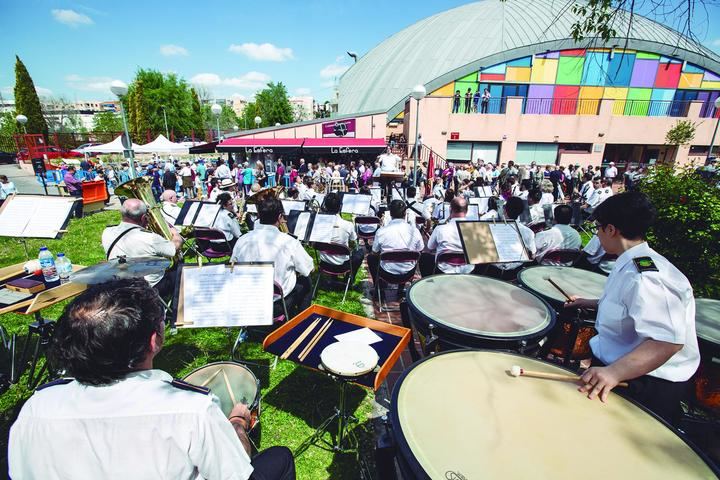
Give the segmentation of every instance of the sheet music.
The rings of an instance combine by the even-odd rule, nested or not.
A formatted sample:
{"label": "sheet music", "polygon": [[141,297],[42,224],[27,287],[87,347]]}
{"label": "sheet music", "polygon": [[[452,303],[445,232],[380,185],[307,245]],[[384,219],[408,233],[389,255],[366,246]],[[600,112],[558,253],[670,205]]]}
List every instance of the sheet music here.
{"label": "sheet music", "polygon": [[471,220],[479,220],[479,209],[478,205],[474,204],[469,204],[468,207],[468,211],[466,215],[466,219]]}
{"label": "sheet music", "polygon": [[291,211],[295,210],[300,211],[304,211],[306,207],[305,201],[286,200],[282,200],[283,205],[284,209],[285,215],[289,215]]}
{"label": "sheet music", "polygon": [[[183,268],[183,289],[185,326],[194,328],[219,326],[223,327],[268,325],[272,324],[274,270],[272,265],[235,265],[232,272],[228,265],[216,265],[199,268]],[[226,300],[232,298],[237,298],[238,292],[242,292],[242,306]]]}
{"label": "sheet music", "polygon": [[29,214],[28,209],[34,212],[34,207],[29,205],[20,198],[16,197],[4,207],[0,219],[0,236],[21,236],[31,219],[31,214]]}
{"label": "sheet music", "polygon": [[14,196],[8,198],[0,215],[0,236],[28,237],[41,238],[55,238],[58,234],[68,217],[73,206],[74,200],[66,197],[22,196]]}
{"label": "sheet music", "polygon": [[393,187],[392,190],[392,200],[402,200],[404,201],[406,196],[406,192],[404,188],[397,188]]}
{"label": "sheet music", "polygon": [[313,197],[319,206],[322,206],[324,202],[325,196],[325,194],[316,193]]}
{"label": "sheet music", "polygon": [[499,262],[506,262],[525,261],[529,260],[519,232],[514,224],[497,223],[489,225],[490,230],[497,249]]}
{"label": "sheet music", "polygon": [[476,192],[479,197],[491,197],[493,196],[492,187],[488,186],[483,186],[479,187],[476,187]]}
{"label": "sheet music", "polygon": [[198,227],[202,227],[211,228],[221,208],[220,204],[198,203],[200,211],[197,217],[194,222],[194,226]]}
{"label": "sheet music", "polygon": [[484,197],[471,197],[468,201],[470,205],[476,205],[479,211],[479,215],[485,214],[488,210],[488,198]]}
{"label": "sheet music", "polygon": [[336,224],[337,217],[335,215],[317,214],[315,217],[309,241],[314,242],[330,242],[332,238],[333,230]]}
{"label": "sheet music", "polygon": [[345,341],[355,342],[364,344],[369,345],[382,341],[382,338],[370,329],[366,327],[360,329],[345,333],[340,335],[336,335],[334,338],[340,342]]}
{"label": "sheet music", "polygon": [[372,195],[348,194],[347,193],[343,196],[342,213],[348,213],[358,215],[368,215],[372,198]]}
{"label": "sheet music", "polygon": [[377,203],[381,203],[381,199],[382,193],[381,187],[369,187],[372,199],[372,201]]}
{"label": "sheet music", "polygon": [[292,233],[303,242],[306,237],[308,225],[312,216],[311,212],[301,212],[298,216],[294,231]]}
{"label": "sheet music", "polygon": [[193,220],[197,211],[200,206],[200,202],[191,202],[189,206],[185,216],[182,222],[182,226],[193,226]]}

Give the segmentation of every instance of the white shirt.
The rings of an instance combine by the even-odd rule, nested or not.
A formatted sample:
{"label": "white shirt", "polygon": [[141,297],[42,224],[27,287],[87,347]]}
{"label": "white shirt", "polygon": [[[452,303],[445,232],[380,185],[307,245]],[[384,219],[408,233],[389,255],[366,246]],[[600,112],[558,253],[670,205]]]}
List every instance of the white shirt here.
{"label": "white shirt", "polygon": [[304,201],[308,201],[313,199],[316,195],[316,193],[313,188],[304,187],[306,188],[301,192],[299,192],[299,197],[298,195],[299,200]]}
{"label": "white shirt", "polygon": [[617,175],[618,171],[616,167],[615,166],[611,166],[607,168],[606,168],[604,176],[607,178],[614,179]]}
{"label": "white shirt", "polygon": [[242,234],[238,220],[234,215],[231,217],[230,212],[225,209],[221,209],[218,214],[213,224],[212,228],[219,230],[223,232],[227,241],[230,241],[235,238],[239,238]]}
{"label": "white shirt", "polygon": [[[423,248],[424,244],[420,231],[414,226],[410,225],[403,219],[392,219],[387,225],[378,229],[372,248],[373,252],[379,253],[388,251],[399,250],[408,250],[420,252]],[[404,274],[415,268],[415,262],[389,263],[381,262],[381,267],[390,274]]]}
{"label": "white shirt", "polygon": [[587,180],[582,186],[580,193],[583,200],[588,201],[590,197],[593,193],[594,192],[594,188],[592,180]]}
{"label": "white shirt", "polygon": [[175,225],[176,220],[181,210],[181,208],[175,204],[168,201],[163,201],[161,208],[161,212],[166,221],[171,225]]}
{"label": "white shirt", "polygon": [[192,176],[192,171],[190,167],[186,166],[180,170],[179,175],[182,177],[188,177]]}
{"label": "white shirt", "polygon": [[[604,364],[610,365],[639,346],[643,342],[648,339],[684,346],[664,364],[647,375],[675,382],[688,380],[696,371],[700,360],[695,327],[695,305],[692,288],[688,280],[674,265],[644,242],[629,249],[619,256],[607,280],[603,294],[599,301],[596,328],[598,334],[589,341],[593,352]],[[632,259],[641,257],[650,257],[659,271],[640,272]]]}
{"label": "white shirt", "polygon": [[433,211],[432,218],[442,221],[448,220],[450,216],[450,203],[446,202],[442,202],[435,205],[435,207]]}
{"label": "white shirt", "polygon": [[598,264],[602,259],[605,255],[605,250],[603,248],[597,235],[593,235],[593,236],[583,249],[587,256],[588,261],[593,264]]}
{"label": "white shirt", "polygon": [[242,236],[237,242],[233,250],[231,260],[237,262],[270,262],[274,262],[274,280],[282,287],[283,293],[286,297],[294,289],[296,282],[296,273],[302,276],[308,276],[314,269],[313,260],[298,240],[288,234],[281,232],[273,225],[266,225],[256,222],[253,230]]}
{"label": "white shirt", "polygon": [[552,193],[546,192],[542,194],[541,199],[539,203],[539,205],[549,204],[553,204],[555,200],[555,199]]}
{"label": "white shirt", "polygon": [[[150,256],[160,256],[168,258],[173,258],[176,253],[175,245],[170,241],[157,234],[141,228],[137,225],[125,222],[122,222],[118,225],[105,228],[102,234],[102,245],[107,256],[110,246],[121,233],[129,229],[134,228],[131,232],[124,234],[120,240],[115,244],[108,258],[113,259],[119,256],[124,256],[131,258]],[[163,273],[145,275],[145,278],[151,286],[155,286],[163,277]]]}
{"label": "white shirt", "polygon": [[0,183],[0,199],[4,199],[8,197],[8,196],[12,194],[17,193],[16,187],[15,187],[14,183],[9,181],[8,183]]}
{"label": "white shirt", "polygon": [[[535,236],[534,232],[526,226],[518,222],[517,225],[524,244],[531,258],[532,259],[536,251]],[[503,263],[493,264],[498,268],[504,270],[510,270],[521,267],[524,263],[522,262],[513,262],[511,263]]]}
{"label": "white shirt", "polygon": [[491,209],[478,218],[481,220],[499,220],[500,218],[496,210],[492,209]]}
{"label": "white shirt", "polygon": [[217,179],[231,178],[231,173],[229,167],[225,164],[223,164],[216,168],[214,175]]}
{"label": "white shirt", "polygon": [[[457,226],[458,218],[451,218],[446,224],[437,226],[433,231],[428,241],[427,247],[431,251],[436,251],[436,256],[447,252],[462,252],[463,248]],[[454,266],[446,263],[439,263],[438,268],[444,273],[471,273],[475,267],[471,264],[458,266]]]}
{"label": "white shirt", "polygon": [[[49,386],[35,393],[24,405],[10,432],[9,447],[9,475],[15,479],[105,479],[132,480],[187,479],[248,479],[254,469],[233,428],[222,412],[217,397],[178,388],[171,385],[172,377],[162,370],[146,370],[129,374],[125,379],[107,386],[87,386],[74,381],[67,384]],[[45,445],[42,456],[37,456],[35,447]]]}
{"label": "white shirt", "polygon": [[[348,246],[350,241],[357,242],[357,235],[353,223],[345,220],[338,214],[336,218],[335,226],[332,230],[331,237],[322,241],[337,244]],[[328,255],[321,253],[320,258],[321,261],[334,265],[342,265],[350,259],[347,255]]]}
{"label": "white shirt", "polygon": [[582,243],[579,233],[574,229],[568,225],[558,224],[547,230],[540,232],[535,235],[536,253],[536,257],[539,261],[549,251],[561,249],[575,249],[580,250]]}
{"label": "white shirt", "polygon": [[591,210],[593,210],[605,200],[613,195],[612,187],[600,187],[602,188],[595,189],[590,197],[587,202]]}

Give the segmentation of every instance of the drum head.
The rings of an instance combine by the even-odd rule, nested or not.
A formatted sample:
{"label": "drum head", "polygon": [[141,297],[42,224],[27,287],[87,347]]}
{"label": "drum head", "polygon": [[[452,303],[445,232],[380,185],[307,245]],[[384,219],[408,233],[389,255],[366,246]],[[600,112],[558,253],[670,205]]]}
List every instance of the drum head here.
{"label": "drum head", "polygon": [[554,302],[564,303],[566,299],[563,295],[548,279],[552,279],[567,294],[589,299],[599,299],[602,295],[607,279],[604,275],[572,267],[550,266],[527,267],[519,272],[517,278],[519,283],[535,293]]}
{"label": "drum head", "polygon": [[695,299],[696,309],[696,324],[697,336],[702,339],[715,345],[720,346],[720,300],[701,298]]}
{"label": "drum head", "polygon": [[370,372],[377,366],[379,359],[377,352],[370,345],[354,342],[346,341],[344,342],[337,342],[329,345],[322,351],[320,356],[323,367],[330,372],[345,377],[357,377]]}
{"label": "drum head", "polygon": [[540,336],[550,328],[554,322],[551,310],[543,301],[527,291],[508,283],[482,276],[457,274],[459,275],[437,275],[425,278],[413,284],[407,294],[408,303],[413,312],[420,314],[424,321],[449,328],[467,334],[500,339],[518,339],[530,336]]}
{"label": "drum head", "polygon": [[[391,407],[391,413],[398,454],[409,468],[406,478],[461,479],[527,479],[532,478],[573,479],[578,478],[607,480],[613,478],[654,479],[716,478],[713,471],[698,453],[672,429],[640,407],[612,392],[607,402],[591,401],[577,391],[577,384],[525,377],[512,377],[508,372],[514,364],[528,370],[567,374],[565,369],[526,357],[494,351],[465,350],[437,354],[413,365],[395,385]],[[435,421],[431,419],[433,412],[440,415]]]}
{"label": "drum head", "polygon": [[221,408],[225,415],[229,415],[236,402],[246,404],[251,411],[256,407],[259,391],[258,382],[255,376],[246,366],[233,362],[217,362],[198,368],[186,376],[183,380],[192,384],[209,388],[220,400]]}

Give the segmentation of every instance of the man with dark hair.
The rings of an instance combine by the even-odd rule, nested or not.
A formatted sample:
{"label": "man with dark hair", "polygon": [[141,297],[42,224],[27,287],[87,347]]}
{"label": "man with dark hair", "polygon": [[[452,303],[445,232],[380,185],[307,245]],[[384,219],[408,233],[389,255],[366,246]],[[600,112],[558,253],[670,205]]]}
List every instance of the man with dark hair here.
{"label": "man with dark hair", "polygon": [[363,249],[357,248],[357,235],[353,223],[342,218],[340,214],[341,206],[340,195],[334,192],[326,194],[324,201],[324,211],[328,214],[335,215],[335,225],[329,238],[325,240],[329,243],[342,245],[351,248],[351,256],[343,255],[338,256],[334,255],[320,254],[320,261],[326,263],[337,266],[346,266],[349,261],[352,272],[351,283],[354,283],[355,277],[362,264],[364,257]]}
{"label": "man with dark hair", "polygon": [[[468,211],[468,201],[463,197],[459,196],[452,199],[450,203],[450,217],[447,223],[437,226],[433,231],[428,241],[427,246],[429,252],[425,252],[421,255],[420,262],[420,272],[423,277],[433,274],[437,256],[443,253],[450,252],[462,252],[463,248],[456,222],[465,218]],[[475,266],[471,264],[455,266],[445,263],[440,263],[437,268],[443,273],[471,273]]]}
{"label": "man with dark hair", "polygon": [[274,197],[267,196],[257,203],[258,219],[253,230],[242,236],[237,242],[233,250],[231,260],[237,262],[274,262],[274,281],[279,284],[282,288],[288,310],[291,317],[296,313],[305,309],[310,305],[312,290],[309,276],[314,268],[313,260],[299,241],[290,235],[282,232],[278,228],[279,224],[285,222],[283,205],[281,201]]}
{"label": "man with dark hair", "polygon": [[538,261],[541,261],[544,256],[550,251],[563,249],[564,250],[579,250],[582,246],[582,242],[579,233],[569,225],[572,218],[572,207],[565,204],[555,206],[554,213],[556,225],[549,229],[536,234],[535,238],[535,242],[537,250],[535,255]]}
{"label": "man with dark hair", "polygon": [[600,179],[593,179],[593,185],[594,189],[587,201],[582,207],[584,212],[588,215],[592,214],[597,207],[608,198],[612,196],[613,192],[610,181],[605,178]]}
{"label": "man with dark hair", "polygon": [[541,203],[543,192],[538,188],[529,191],[527,200],[529,208],[530,216],[530,224],[533,224],[546,221],[545,220],[543,207]]}
{"label": "man with dark hair", "polygon": [[597,308],[596,335],[590,341],[593,357],[592,367],[583,374],[581,392],[606,401],[611,390],[622,381],[627,381],[630,386],[622,391],[677,427],[682,412],[680,402],[688,393],[689,379],[694,375],[700,360],[695,328],[695,305],[692,288],[686,277],[665,258],[652,249],[644,238],[656,215],[655,209],[645,195],[639,192],[626,192],[609,198],[597,207],[594,214],[597,235],[605,252],[619,256],[599,301],[573,297],[565,306],[576,308]]}
{"label": "man with dark hair", "polygon": [[[57,323],[49,355],[50,361],[73,378],[61,379],[39,387],[23,407],[10,433],[9,450],[9,474],[13,478],[184,478],[295,479],[294,466],[291,452],[286,447],[273,447],[250,459],[250,443],[246,434],[251,414],[245,405],[237,404],[226,419],[220,408],[218,398],[207,389],[175,380],[166,372],[153,369],[153,362],[164,344],[164,308],[156,292],[142,279],[116,281],[90,288],[69,305]],[[43,452],[43,460],[39,462],[32,448],[38,445],[55,445]]]}

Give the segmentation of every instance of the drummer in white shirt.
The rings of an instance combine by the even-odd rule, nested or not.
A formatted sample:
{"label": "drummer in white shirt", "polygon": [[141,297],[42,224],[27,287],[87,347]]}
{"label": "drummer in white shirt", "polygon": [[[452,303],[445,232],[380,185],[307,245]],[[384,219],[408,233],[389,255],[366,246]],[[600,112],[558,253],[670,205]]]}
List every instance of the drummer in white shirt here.
{"label": "drummer in white shirt", "polygon": [[547,230],[537,233],[535,237],[536,251],[535,257],[539,262],[548,252],[561,249],[566,250],[580,250],[582,243],[579,233],[569,225],[572,218],[572,207],[564,204],[555,207],[554,212],[554,217],[556,225]]}
{"label": "drummer in white shirt", "polygon": [[[420,272],[423,277],[433,274],[435,267],[435,263],[438,255],[448,252],[462,252],[463,249],[456,222],[465,218],[468,210],[468,202],[464,197],[456,196],[450,203],[450,217],[447,223],[437,226],[433,231],[428,241],[427,246],[429,252],[425,252],[421,255],[420,262]],[[471,264],[456,266],[444,263],[440,263],[437,268],[443,273],[471,273],[475,266]]]}
{"label": "drummer in white shirt", "polygon": [[[368,268],[375,284],[379,261],[379,254],[387,251],[406,250],[419,252],[425,247],[420,231],[414,226],[407,223],[405,219],[406,205],[402,200],[392,200],[389,206],[390,215],[392,219],[389,224],[378,229],[372,247],[372,253],[368,254],[367,259]],[[380,264],[384,271],[393,275],[404,275],[417,266],[413,261],[403,263]]]}

